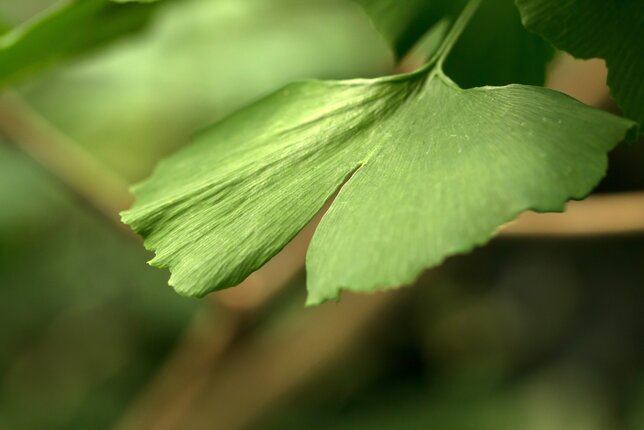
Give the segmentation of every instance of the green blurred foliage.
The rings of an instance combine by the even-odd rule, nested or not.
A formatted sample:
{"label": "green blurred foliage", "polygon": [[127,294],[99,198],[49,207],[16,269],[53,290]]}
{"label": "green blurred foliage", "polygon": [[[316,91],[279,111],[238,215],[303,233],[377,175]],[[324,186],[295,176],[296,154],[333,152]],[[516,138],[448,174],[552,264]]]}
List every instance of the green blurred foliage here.
{"label": "green blurred foliage", "polygon": [[139,179],[147,175],[158,159],[189,140],[196,129],[207,125],[264,94],[295,79],[310,78],[341,78],[380,75],[391,68],[391,59],[384,42],[371,30],[368,20],[356,6],[345,1],[245,0],[184,0],[167,4],[158,18],[145,34],[54,72],[48,77],[25,86],[24,93],[30,102],[58,126],[128,178]]}
{"label": "green blurred foliage", "polygon": [[0,38],[0,86],[4,87],[15,80],[29,75],[78,55],[96,50],[102,46],[144,28],[151,18],[156,8],[152,6],[137,4],[119,6],[108,0],[74,0],[50,9],[27,24],[16,28]]}
{"label": "green blurred foliage", "polygon": [[0,288],[0,429],[59,429],[89,428],[81,423],[93,422],[91,428],[104,428],[111,423],[172,346],[176,337],[197,304],[177,296],[166,285],[165,275],[147,266],[145,262],[149,257],[137,244],[104,223],[72,198],[26,157],[0,141]]}
{"label": "green blurred foliage", "polygon": [[57,0],[28,0],[24,1],[3,2],[0,6],[0,14],[6,22],[14,26],[24,23],[32,19],[47,8],[57,4]]}

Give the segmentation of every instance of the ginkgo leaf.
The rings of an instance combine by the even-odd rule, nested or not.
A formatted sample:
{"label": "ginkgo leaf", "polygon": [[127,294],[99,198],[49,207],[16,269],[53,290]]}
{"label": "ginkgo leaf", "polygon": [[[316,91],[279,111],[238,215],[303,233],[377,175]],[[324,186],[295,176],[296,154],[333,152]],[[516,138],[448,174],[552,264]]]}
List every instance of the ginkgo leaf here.
{"label": "ginkgo leaf", "polygon": [[643,53],[644,35],[644,2],[640,0],[516,0],[525,26],[540,35],[560,49],[567,51],[577,58],[588,59],[597,57],[605,59],[609,70],[608,84],[616,101],[628,116],[638,121],[641,125],[644,120],[644,57]]}
{"label": "ginkgo leaf", "polygon": [[371,80],[313,81],[292,84],[232,116],[199,135],[194,143],[161,163],[153,175],[134,190],[138,200],[122,219],[145,238],[145,245],[157,254],[150,264],[171,269],[170,283],[181,294],[196,296],[234,286],[272,257],[302,229],[339,187],[341,191],[315,233],[307,258],[309,304],[315,304],[337,297],[341,289],[368,291],[411,283],[424,269],[440,263],[446,257],[467,251],[487,241],[499,227],[525,210],[560,211],[567,200],[584,198],[601,178],[606,168],[606,154],[633,125],[630,121],[593,109],[559,93],[547,89],[518,85],[461,89],[442,73],[441,65],[477,4],[472,1],[448,36],[435,61],[415,73]]}
{"label": "ginkgo leaf", "polygon": [[34,72],[65,59],[91,50],[142,28],[149,20],[155,7],[140,4],[120,5],[108,0],[72,0],[44,12],[41,16],[0,36],[0,86],[6,85],[12,80]]}

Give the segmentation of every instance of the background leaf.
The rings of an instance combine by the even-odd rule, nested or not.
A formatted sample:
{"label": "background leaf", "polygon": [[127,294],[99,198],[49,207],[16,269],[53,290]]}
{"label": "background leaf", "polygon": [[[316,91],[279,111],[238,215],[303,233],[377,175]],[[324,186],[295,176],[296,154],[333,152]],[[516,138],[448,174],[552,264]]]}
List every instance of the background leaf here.
{"label": "background leaf", "polygon": [[515,0],[526,27],[540,35],[560,49],[568,51],[577,58],[588,59],[597,57],[605,59],[609,70],[608,83],[615,99],[627,116],[636,120],[641,124],[644,119],[644,57],[642,53],[642,46],[644,39],[644,4],[640,0]]}
{"label": "background leaf", "polygon": [[44,68],[67,58],[84,53],[142,28],[149,20],[154,9],[150,6],[137,4],[127,5],[119,5],[107,0],[75,0],[45,12],[42,16],[14,29],[0,38],[0,87],[17,78]]}
{"label": "background leaf", "polygon": [[[349,1],[237,0],[183,0],[161,7],[148,28],[140,34],[101,52],[58,67],[21,86],[21,93],[37,110],[90,152],[130,181],[138,181],[148,176],[159,160],[189,142],[195,132],[290,82],[307,78],[344,79],[360,76],[370,77],[385,74],[393,68],[387,46],[373,30],[365,14]],[[159,88],[163,88],[163,103],[159,103]]]}

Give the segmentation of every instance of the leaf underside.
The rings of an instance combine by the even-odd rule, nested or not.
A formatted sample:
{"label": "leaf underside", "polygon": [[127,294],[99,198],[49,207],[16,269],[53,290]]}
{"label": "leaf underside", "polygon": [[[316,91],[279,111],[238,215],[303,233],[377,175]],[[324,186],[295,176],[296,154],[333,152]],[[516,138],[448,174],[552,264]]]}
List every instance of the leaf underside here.
{"label": "leaf underside", "polygon": [[171,269],[170,283],[180,294],[199,296],[236,285],[271,258],[301,230],[338,188],[342,189],[316,231],[307,256],[309,305],[337,298],[341,289],[364,292],[411,283],[424,269],[437,265],[448,256],[464,252],[488,241],[498,227],[524,210],[561,211],[566,200],[584,198],[604,174],[607,153],[633,125],[628,121],[587,107],[568,97],[547,89],[517,85],[462,90],[435,68],[430,72],[370,80],[312,81],[293,84],[246,108],[199,135],[193,144],[161,163],[153,176],[134,190],[138,200],[134,207],[123,214],[123,220],[144,237],[146,246],[157,254],[150,264]]}
{"label": "leaf underside", "polygon": [[644,120],[644,57],[643,53],[644,35],[644,2],[640,0],[516,0],[525,26],[551,42],[558,48],[570,52],[573,56],[584,59],[599,57],[605,59],[609,70],[608,83],[614,98],[627,115],[642,124]]}

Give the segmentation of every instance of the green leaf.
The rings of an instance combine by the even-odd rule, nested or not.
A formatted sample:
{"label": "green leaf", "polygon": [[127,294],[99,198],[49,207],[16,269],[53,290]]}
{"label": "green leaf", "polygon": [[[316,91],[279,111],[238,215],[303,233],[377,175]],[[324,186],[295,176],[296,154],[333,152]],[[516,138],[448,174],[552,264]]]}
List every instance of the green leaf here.
{"label": "green leaf", "polygon": [[490,239],[498,227],[525,210],[560,211],[568,199],[581,199],[590,192],[606,170],[606,154],[634,124],[627,120],[588,107],[560,93],[541,88],[517,85],[462,90],[442,73],[442,64],[476,5],[473,1],[446,39],[436,59],[415,73],[371,80],[309,81],[290,85],[201,133],[193,144],[162,162],[152,177],[134,189],[138,202],[122,219],[145,238],[145,246],[157,253],[150,264],[171,269],[170,283],[181,294],[197,296],[236,285],[271,258],[302,229],[339,187],[340,193],[318,227],[307,256],[309,305],[338,297],[340,290],[369,291],[411,283],[424,269],[437,265],[448,256],[468,251]]}
{"label": "green leaf", "polygon": [[74,0],[47,12],[36,19],[12,30],[0,37],[0,87],[17,78],[43,69],[60,61],[89,51],[142,28],[150,20],[154,7],[147,5],[119,5],[107,0]]}
{"label": "green leaf", "polygon": [[598,57],[605,59],[609,70],[608,83],[613,96],[626,115],[638,121],[641,125],[644,120],[644,57],[642,50],[644,39],[644,3],[640,0],[516,0],[525,26],[540,35],[560,49],[567,51],[576,57],[586,59]]}
{"label": "green leaf", "polygon": [[629,122],[586,107],[564,95],[541,88],[516,85],[465,90],[460,89],[441,74],[433,76],[384,121],[371,128],[370,134],[380,142],[340,193],[319,226],[310,247],[307,260],[310,287],[309,302],[314,304],[337,297],[341,288],[364,292],[376,289],[412,283],[425,268],[439,265],[446,257],[468,251],[490,239],[498,227],[529,208],[540,212],[563,211],[566,200],[584,198],[604,174],[606,167],[606,152],[620,141],[630,126]]}
{"label": "green leaf", "polygon": [[[505,85],[511,83],[521,83],[541,86],[545,80],[545,65],[552,58],[553,50],[550,45],[524,28],[513,0],[486,0],[459,40],[445,65],[445,72],[459,85],[466,88],[487,85]],[[375,26],[391,44],[398,56],[403,56],[416,45],[428,29],[433,28],[446,18],[455,21],[467,0],[412,0],[402,2],[398,0],[356,0],[366,11],[373,21]]]}

